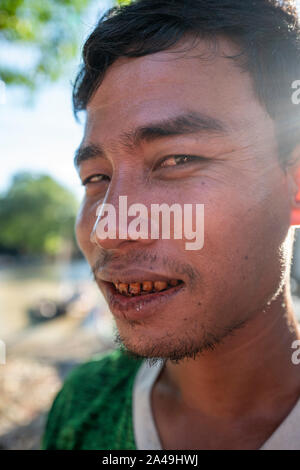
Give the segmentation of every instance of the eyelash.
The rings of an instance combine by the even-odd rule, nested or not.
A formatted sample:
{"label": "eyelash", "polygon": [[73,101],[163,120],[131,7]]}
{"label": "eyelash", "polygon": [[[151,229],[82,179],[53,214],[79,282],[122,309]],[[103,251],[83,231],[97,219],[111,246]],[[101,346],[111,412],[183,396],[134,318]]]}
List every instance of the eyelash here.
{"label": "eyelash", "polygon": [[[162,164],[172,157],[176,160],[177,159],[188,159],[188,161],[185,161],[181,163],[175,162],[179,164],[172,167],[193,162],[194,161],[202,161],[206,160],[206,158],[201,156],[189,155],[183,154],[181,155],[170,155],[166,157],[161,161],[160,161],[158,166]],[[103,178],[100,182],[104,181],[105,178],[109,179],[110,178],[106,175],[102,174],[95,174],[86,178],[82,183],[83,186],[86,186],[90,181],[91,183],[91,179],[98,176],[102,176]],[[165,168],[169,168],[167,167],[162,167]],[[168,167],[171,168],[172,166]],[[99,181],[95,182],[98,183]],[[157,168],[156,166],[155,169]]]}

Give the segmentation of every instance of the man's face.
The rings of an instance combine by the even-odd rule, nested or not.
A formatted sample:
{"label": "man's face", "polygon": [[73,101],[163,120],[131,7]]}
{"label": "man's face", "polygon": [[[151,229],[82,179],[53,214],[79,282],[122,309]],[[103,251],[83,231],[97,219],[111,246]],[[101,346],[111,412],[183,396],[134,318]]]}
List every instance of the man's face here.
{"label": "man's face", "polygon": [[[119,338],[130,352],[143,356],[179,359],[207,348],[219,342],[262,310],[278,290],[282,277],[282,249],[288,233],[290,208],[287,178],[278,160],[275,134],[273,122],[255,97],[250,76],[238,68],[233,61],[219,56],[205,61],[198,57],[205,49],[205,43],[201,43],[187,53],[180,52],[179,48],[134,59],[119,59],[109,68],[101,85],[88,104],[85,134],[81,147],[94,146],[82,154],[79,170],[82,182],[90,177],[77,221],[76,230],[79,245],[94,271],[96,281],[108,302],[115,317]],[[135,240],[90,238],[96,219],[96,211],[103,202],[113,204],[118,215],[119,196],[127,196],[128,207],[134,203],[144,204],[150,212],[150,204],[204,204],[204,247],[197,251],[186,250],[186,240],[144,239]],[[131,298],[117,293],[109,281],[126,283],[173,279],[181,282],[175,289]],[[192,129],[177,118],[183,115],[196,116],[200,118]],[[237,52],[229,42],[221,40],[220,51],[230,54]],[[173,157],[179,155],[194,156],[190,158]],[[182,133],[178,127],[178,122],[182,124]]]}

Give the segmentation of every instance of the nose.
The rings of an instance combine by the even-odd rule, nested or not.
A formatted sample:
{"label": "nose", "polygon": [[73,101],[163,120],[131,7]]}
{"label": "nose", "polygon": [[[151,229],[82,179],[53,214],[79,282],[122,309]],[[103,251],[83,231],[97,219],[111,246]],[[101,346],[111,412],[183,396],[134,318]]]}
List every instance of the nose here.
{"label": "nose", "polygon": [[114,204],[107,200],[98,206],[96,213],[96,220],[91,232],[90,239],[92,243],[103,249],[118,249],[129,242],[146,245],[151,243],[151,222],[147,205],[140,203],[133,202],[129,205],[129,199],[127,195],[119,195]]}

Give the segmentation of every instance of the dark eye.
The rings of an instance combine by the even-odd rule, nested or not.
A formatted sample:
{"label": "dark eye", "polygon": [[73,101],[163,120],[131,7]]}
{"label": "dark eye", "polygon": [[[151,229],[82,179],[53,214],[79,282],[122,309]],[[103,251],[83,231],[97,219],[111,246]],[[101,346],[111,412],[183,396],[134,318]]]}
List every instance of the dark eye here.
{"label": "dark eye", "polygon": [[171,167],[185,164],[197,161],[206,160],[204,159],[206,158],[197,156],[189,155],[172,155],[167,157],[161,162],[159,166],[163,168]]}
{"label": "dark eye", "polygon": [[105,181],[110,181],[110,177],[106,175],[102,174],[97,174],[87,177],[84,181],[83,179],[82,185],[85,186],[90,183],[97,183]]}

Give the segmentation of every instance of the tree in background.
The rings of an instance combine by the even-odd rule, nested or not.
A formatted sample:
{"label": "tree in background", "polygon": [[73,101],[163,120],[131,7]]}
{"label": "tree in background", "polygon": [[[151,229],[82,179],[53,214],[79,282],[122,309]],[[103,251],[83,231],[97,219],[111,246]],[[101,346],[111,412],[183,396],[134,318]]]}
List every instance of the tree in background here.
{"label": "tree in background", "polygon": [[99,9],[111,6],[115,3],[122,4],[128,4],[131,0],[83,0],[0,0],[0,47],[4,48],[9,45],[20,46],[29,50],[34,58],[34,63],[30,70],[22,71],[18,64],[12,65],[0,63],[0,79],[7,85],[21,85],[31,90],[35,90],[38,86],[48,80],[54,81],[61,77],[72,60],[79,55],[79,48],[83,39],[81,35],[83,28],[85,15],[89,6],[94,5],[99,5]]}
{"label": "tree in background", "polygon": [[24,172],[15,174],[11,185],[4,195],[0,195],[0,252],[13,251],[17,254],[40,255],[56,255],[63,252],[66,246],[72,245],[74,251],[76,250],[75,245],[74,225],[78,206],[78,202],[72,193],[48,175],[34,175]]}
{"label": "tree in background", "polygon": [[69,61],[78,53],[78,49],[80,37],[79,30],[82,29],[83,16],[91,0],[0,0],[0,47],[4,48],[10,45],[20,45],[29,49],[35,58],[34,65],[30,70],[22,71],[18,65],[12,66],[5,64],[0,64],[0,77],[7,85],[14,84],[24,85],[32,90],[45,80],[56,80],[63,72]]}

